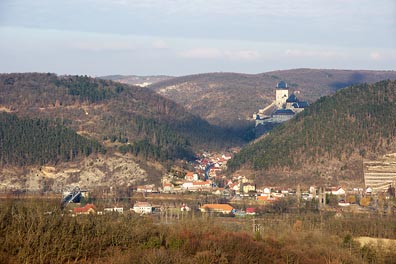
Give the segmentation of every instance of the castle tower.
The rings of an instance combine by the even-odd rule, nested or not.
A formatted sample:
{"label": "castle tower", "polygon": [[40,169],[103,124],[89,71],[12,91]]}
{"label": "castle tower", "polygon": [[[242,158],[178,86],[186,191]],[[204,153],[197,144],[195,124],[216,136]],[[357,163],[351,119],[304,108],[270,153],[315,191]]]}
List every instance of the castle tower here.
{"label": "castle tower", "polygon": [[276,89],[276,105],[278,109],[282,109],[285,104],[286,104],[286,100],[287,100],[289,96],[288,93],[288,87],[286,82],[282,81],[281,81],[277,84]]}

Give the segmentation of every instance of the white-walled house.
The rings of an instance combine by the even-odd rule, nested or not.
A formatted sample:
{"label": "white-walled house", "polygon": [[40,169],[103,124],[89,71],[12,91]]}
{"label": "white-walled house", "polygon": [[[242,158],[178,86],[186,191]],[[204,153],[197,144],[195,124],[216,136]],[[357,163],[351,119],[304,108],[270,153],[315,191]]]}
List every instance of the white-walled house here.
{"label": "white-walled house", "polygon": [[341,187],[336,187],[338,188],[332,188],[331,193],[331,194],[339,196],[344,195],[346,194],[345,190]]}
{"label": "white-walled house", "polygon": [[212,181],[197,181],[193,182],[184,182],[182,185],[182,189],[189,191],[202,191],[212,189]]}
{"label": "white-walled house", "polygon": [[107,208],[104,208],[104,212],[106,213],[115,212],[119,213],[123,213],[123,207],[111,207]]}
{"label": "white-walled house", "polygon": [[174,185],[170,183],[164,183],[163,186],[163,192],[168,193],[170,193],[174,191]]}
{"label": "white-walled house", "polygon": [[136,202],[134,205],[133,210],[135,213],[142,214],[151,214],[153,209],[152,205],[150,203],[146,202]]}
{"label": "white-walled house", "polygon": [[185,182],[181,185],[182,189],[188,190],[192,188],[193,186],[193,182]]}

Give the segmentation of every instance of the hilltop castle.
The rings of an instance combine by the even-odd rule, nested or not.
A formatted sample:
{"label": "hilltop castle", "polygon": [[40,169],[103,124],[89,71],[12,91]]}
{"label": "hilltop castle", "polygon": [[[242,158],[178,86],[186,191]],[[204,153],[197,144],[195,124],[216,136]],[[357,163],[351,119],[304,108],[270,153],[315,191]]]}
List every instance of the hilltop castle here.
{"label": "hilltop castle", "polygon": [[[304,101],[300,101],[293,92],[289,97],[289,91],[287,83],[284,81],[280,81],[277,85],[275,91],[275,100],[271,104],[264,108],[253,114],[253,118],[255,121],[256,128],[259,126],[265,126],[269,128],[263,130],[266,131],[271,128],[278,124],[282,123],[294,117],[294,115],[304,110],[304,108],[308,106],[308,103]],[[267,112],[271,112],[268,116]]]}

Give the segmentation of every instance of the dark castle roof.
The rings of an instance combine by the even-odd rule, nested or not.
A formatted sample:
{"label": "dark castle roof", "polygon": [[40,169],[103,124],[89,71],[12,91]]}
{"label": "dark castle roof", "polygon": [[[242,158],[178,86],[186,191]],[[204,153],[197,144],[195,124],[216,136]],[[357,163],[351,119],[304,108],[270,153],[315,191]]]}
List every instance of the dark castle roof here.
{"label": "dark castle roof", "polygon": [[299,103],[298,101],[298,108],[305,108],[309,106],[308,102],[304,101],[300,101]]}
{"label": "dark castle roof", "polygon": [[287,88],[287,83],[285,81],[282,81],[278,82],[278,83],[276,87],[278,89],[287,89],[288,87]]}
{"label": "dark castle roof", "polygon": [[292,103],[299,102],[299,101],[295,95],[296,94],[291,94],[287,100],[285,101],[288,103]]}
{"label": "dark castle roof", "polygon": [[294,93],[289,96],[289,97],[286,101],[286,103],[291,103],[294,108],[305,108],[309,106],[308,102],[304,101],[300,101],[296,96]]}
{"label": "dark castle roof", "polygon": [[279,109],[281,110],[277,110],[273,113],[273,117],[275,115],[293,115],[295,114],[292,110],[288,109]]}

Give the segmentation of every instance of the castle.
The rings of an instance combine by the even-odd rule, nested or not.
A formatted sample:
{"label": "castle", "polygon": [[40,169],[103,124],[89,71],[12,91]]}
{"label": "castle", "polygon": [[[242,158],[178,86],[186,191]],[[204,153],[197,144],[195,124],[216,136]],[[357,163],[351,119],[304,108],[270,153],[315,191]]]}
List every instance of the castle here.
{"label": "castle", "polygon": [[[308,103],[304,101],[300,101],[293,92],[289,97],[289,91],[287,83],[284,81],[280,81],[277,85],[275,91],[275,100],[271,104],[264,108],[253,114],[253,119],[255,120],[255,124],[256,128],[260,126],[265,126],[269,129],[276,125],[284,122],[289,120],[294,117],[294,115],[304,110],[304,108],[308,106]],[[272,110],[270,116],[266,113]]]}

